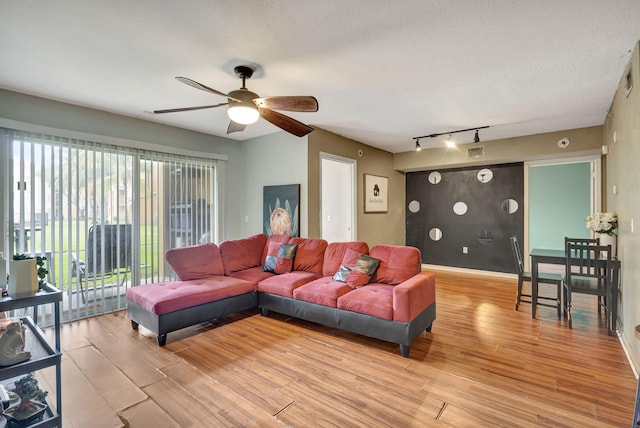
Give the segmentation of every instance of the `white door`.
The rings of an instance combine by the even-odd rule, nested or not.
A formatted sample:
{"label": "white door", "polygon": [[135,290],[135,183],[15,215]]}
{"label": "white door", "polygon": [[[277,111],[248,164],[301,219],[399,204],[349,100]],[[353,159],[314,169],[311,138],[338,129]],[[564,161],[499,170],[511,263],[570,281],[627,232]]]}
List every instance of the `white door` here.
{"label": "white door", "polygon": [[320,175],[321,181],[320,198],[321,237],[329,242],[350,241],[356,240],[355,222],[356,168],[355,160],[322,153],[320,153]]}

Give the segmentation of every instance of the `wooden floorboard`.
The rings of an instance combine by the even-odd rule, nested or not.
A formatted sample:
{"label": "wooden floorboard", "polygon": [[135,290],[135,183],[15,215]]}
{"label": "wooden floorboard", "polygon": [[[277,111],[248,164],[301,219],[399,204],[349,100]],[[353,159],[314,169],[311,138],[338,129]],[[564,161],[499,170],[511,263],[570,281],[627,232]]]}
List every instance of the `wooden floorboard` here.
{"label": "wooden floorboard", "polygon": [[[519,311],[514,310],[515,280],[490,276],[437,272],[437,318],[431,333],[424,333],[412,343],[410,358],[402,358],[396,345],[277,314],[263,317],[253,310],[169,334],[165,348],[157,347],[154,336],[143,328],[133,331],[124,311],[63,325],[63,419],[65,427],[230,427],[243,426],[266,427],[379,427],[578,427],[630,426],[637,383],[617,336],[607,336],[604,321],[597,316],[595,298],[586,296],[575,297],[574,328],[570,330],[552,308],[539,308],[537,319],[532,319],[530,304],[522,304]],[[53,370],[39,371],[38,376],[52,392]]]}

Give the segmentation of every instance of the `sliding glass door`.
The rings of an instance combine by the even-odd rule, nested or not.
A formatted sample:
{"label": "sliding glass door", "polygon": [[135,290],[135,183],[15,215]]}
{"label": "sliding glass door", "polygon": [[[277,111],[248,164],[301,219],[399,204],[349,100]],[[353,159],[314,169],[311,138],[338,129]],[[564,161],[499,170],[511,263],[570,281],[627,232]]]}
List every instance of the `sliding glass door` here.
{"label": "sliding glass door", "polygon": [[48,281],[64,291],[63,320],[71,320],[126,308],[125,294],[128,287],[171,278],[172,273],[164,261],[164,252],[169,248],[216,240],[214,227],[217,209],[215,190],[216,176],[215,161],[140,150],[98,143],[16,131],[4,129],[2,142],[5,166],[3,201],[6,207],[3,213],[5,234],[2,251],[6,254],[22,253],[47,257]]}

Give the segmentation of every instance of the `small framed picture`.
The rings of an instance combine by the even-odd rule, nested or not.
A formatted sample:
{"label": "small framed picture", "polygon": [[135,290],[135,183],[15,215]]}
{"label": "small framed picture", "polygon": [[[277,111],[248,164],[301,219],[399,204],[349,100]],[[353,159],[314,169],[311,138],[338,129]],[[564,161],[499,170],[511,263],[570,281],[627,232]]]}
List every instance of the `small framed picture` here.
{"label": "small framed picture", "polygon": [[386,213],[388,210],[388,178],[369,174],[364,174],[364,213]]}

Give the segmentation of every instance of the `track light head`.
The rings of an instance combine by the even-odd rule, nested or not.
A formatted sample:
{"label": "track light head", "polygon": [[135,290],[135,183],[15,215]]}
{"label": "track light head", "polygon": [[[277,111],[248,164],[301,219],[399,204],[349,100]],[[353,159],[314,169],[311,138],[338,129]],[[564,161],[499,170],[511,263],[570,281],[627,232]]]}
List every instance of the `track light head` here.
{"label": "track light head", "polygon": [[451,133],[450,133],[445,141],[445,145],[449,148],[453,148],[456,145]]}
{"label": "track light head", "polygon": [[477,129],[475,130],[474,143],[476,143],[480,142],[479,134],[479,130]]}
{"label": "track light head", "polygon": [[414,139],[416,140],[415,147],[415,151],[417,152],[421,151],[421,147],[419,142],[419,138]]}

